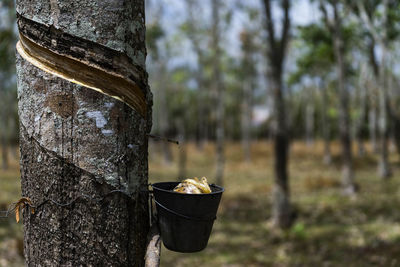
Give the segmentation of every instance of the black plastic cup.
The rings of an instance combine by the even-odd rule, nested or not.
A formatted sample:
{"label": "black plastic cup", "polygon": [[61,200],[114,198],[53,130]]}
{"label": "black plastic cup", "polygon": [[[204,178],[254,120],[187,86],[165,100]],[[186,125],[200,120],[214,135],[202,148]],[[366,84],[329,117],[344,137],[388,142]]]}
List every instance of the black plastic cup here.
{"label": "black plastic cup", "polygon": [[176,182],[161,182],[152,184],[155,200],[158,216],[158,222],[163,242],[166,248],[173,251],[180,252],[197,252],[203,250],[207,245],[218,208],[219,204],[224,188],[216,185],[210,185],[212,192],[208,194],[187,194],[175,192],[172,190],[180,183]]}

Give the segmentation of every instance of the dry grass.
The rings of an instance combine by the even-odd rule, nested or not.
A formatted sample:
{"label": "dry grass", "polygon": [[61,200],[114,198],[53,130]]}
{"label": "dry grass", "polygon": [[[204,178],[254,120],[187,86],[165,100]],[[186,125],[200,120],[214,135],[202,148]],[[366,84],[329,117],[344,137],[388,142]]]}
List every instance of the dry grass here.
{"label": "dry grass", "polygon": [[[252,145],[252,163],[244,162],[240,144],[228,144],[226,151],[225,188],[226,188],[208,247],[202,252],[190,254],[182,254],[169,251],[164,248],[162,254],[162,266],[336,266],[400,266],[400,208],[400,180],[399,159],[395,153],[390,157],[395,175],[390,181],[381,181],[376,175],[376,156],[369,152],[365,157],[355,159],[356,178],[361,190],[356,198],[348,198],[340,193],[340,146],[336,143],[332,144],[333,164],[326,167],[322,162],[323,143],[318,142],[309,148],[300,142],[292,144],[290,152],[290,177],[292,200],[297,208],[299,216],[296,224],[286,232],[273,229],[269,223],[270,211],[270,194],[272,186],[272,144],[267,142],[259,142]],[[214,162],[215,158],[213,144],[207,144],[201,152],[192,143],[188,147],[187,177],[206,176],[212,183],[215,170]],[[16,266],[22,266],[18,244],[22,229],[12,220],[2,220],[0,224],[0,267],[5,260],[9,263],[16,259]],[[150,149],[150,182],[177,180],[178,166],[178,147],[172,145],[174,159],[171,165],[164,164],[157,144],[151,144]],[[0,173],[0,204],[11,202],[19,197],[18,163],[13,161],[12,170]]]}

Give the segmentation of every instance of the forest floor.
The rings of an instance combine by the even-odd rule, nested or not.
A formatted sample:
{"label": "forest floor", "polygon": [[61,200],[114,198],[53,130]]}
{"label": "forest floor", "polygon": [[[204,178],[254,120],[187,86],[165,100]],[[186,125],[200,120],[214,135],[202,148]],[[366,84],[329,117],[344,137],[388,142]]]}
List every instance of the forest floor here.
{"label": "forest floor", "polygon": [[[309,147],[300,142],[292,144],[290,154],[290,168],[291,199],[298,213],[297,222],[287,231],[273,229],[270,222],[273,155],[272,143],[259,142],[252,145],[252,163],[246,163],[243,159],[240,144],[230,144],[226,150],[225,189],[208,247],[200,253],[183,254],[170,251],[163,247],[162,252],[162,266],[226,266],[357,266],[400,266],[400,160],[396,153],[391,153],[390,159],[394,174],[392,179],[384,181],[377,177],[376,167],[377,157],[371,153],[369,148],[365,156],[355,158],[355,174],[360,190],[356,197],[350,198],[341,193],[340,184],[340,153],[338,144],[332,144],[333,163],[327,167],[322,161],[322,143],[317,143]],[[22,251],[22,231],[21,224],[16,224],[15,219],[0,219],[0,266],[23,266]],[[212,184],[215,167],[214,162],[214,147],[207,144],[201,152],[191,143],[187,150],[187,177],[206,176]],[[172,145],[173,162],[167,165],[160,152],[160,146],[153,144],[150,148],[150,182],[177,180],[179,147]],[[13,160],[9,171],[0,171],[0,210],[6,209],[8,204],[20,198],[18,162]]]}

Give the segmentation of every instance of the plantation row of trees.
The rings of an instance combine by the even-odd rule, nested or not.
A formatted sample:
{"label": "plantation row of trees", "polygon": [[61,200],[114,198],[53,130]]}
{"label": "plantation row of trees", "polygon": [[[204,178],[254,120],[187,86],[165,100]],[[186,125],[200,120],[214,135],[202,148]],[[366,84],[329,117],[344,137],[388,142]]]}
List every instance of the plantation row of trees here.
{"label": "plantation row of trees", "polygon": [[[291,214],[287,168],[290,140],[303,139],[311,146],[315,139],[323,139],[325,146],[324,163],[329,164],[331,160],[329,145],[332,140],[339,139],[342,146],[343,174],[344,191],[352,195],[356,191],[352,161],[352,140],[356,141],[359,155],[366,153],[365,142],[370,141],[374,152],[379,154],[378,173],[383,178],[391,177],[391,169],[388,160],[388,148],[391,141],[400,148],[399,74],[398,64],[399,4],[393,0],[355,1],[334,0],[294,1],[226,1],[214,0],[206,1],[184,0],[179,10],[162,2],[149,0],[147,4],[147,32],[148,68],[151,88],[154,94],[153,133],[168,137],[176,137],[183,142],[194,141],[200,150],[207,141],[216,142],[217,165],[216,172],[216,182],[223,185],[224,155],[224,143],[232,141],[242,141],[245,161],[252,161],[250,147],[253,140],[270,138],[274,141],[276,161],[275,167],[274,216],[278,225],[286,228],[291,222]],[[1,1],[0,48],[0,107],[1,111],[0,132],[3,154],[2,168],[7,168],[7,147],[15,145],[18,134],[16,106],[15,66],[13,60],[16,35],[13,1]],[[301,12],[299,2],[307,2],[307,8],[312,10],[310,18],[300,24],[295,24]],[[169,163],[173,159],[168,143],[162,143],[165,161]]]}
{"label": "plantation row of trees", "polygon": [[[148,10],[156,15],[149,15],[148,28],[149,68],[150,80],[155,97],[154,126],[152,131],[164,136],[179,136],[185,140],[192,140],[201,150],[205,141],[215,141],[217,145],[217,160],[216,179],[222,184],[223,154],[223,142],[242,141],[245,160],[251,161],[251,141],[259,139],[272,139],[275,145],[275,159],[274,220],[280,227],[288,227],[293,217],[290,204],[287,164],[290,140],[304,140],[311,147],[315,139],[323,139],[325,149],[324,164],[331,164],[330,142],[337,139],[341,142],[343,169],[342,175],[343,189],[346,194],[355,194],[357,189],[352,161],[352,143],[357,142],[357,156],[366,154],[365,142],[370,142],[374,153],[379,154],[378,175],[386,180],[392,173],[388,159],[389,144],[400,145],[399,118],[399,76],[397,62],[400,12],[398,2],[389,0],[363,1],[316,0],[308,2],[310,18],[300,24],[296,24],[296,19],[300,16],[299,1],[216,1],[204,2],[185,0],[183,9],[182,18],[175,23],[173,29],[164,26],[171,15],[163,12],[164,8],[157,3],[149,3]],[[166,163],[171,161],[171,154],[167,143],[163,150]],[[234,48],[232,40],[240,44]]]}

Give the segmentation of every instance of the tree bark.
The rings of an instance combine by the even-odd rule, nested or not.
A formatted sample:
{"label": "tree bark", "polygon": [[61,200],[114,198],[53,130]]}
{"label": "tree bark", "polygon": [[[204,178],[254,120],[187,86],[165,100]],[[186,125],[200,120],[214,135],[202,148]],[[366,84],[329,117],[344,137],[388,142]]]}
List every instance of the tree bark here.
{"label": "tree bark", "polygon": [[225,131],[224,127],[225,113],[225,104],[224,87],[222,79],[221,66],[221,58],[220,39],[220,29],[219,31],[220,24],[220,17],[219,10],[221,5],[220,0],[212,0],[212,20],[213,24],[212,29],[212,47],[214,52],[213,57],[213,84],[214,90],[216,94],[216,181],[218,185],[223,185],[224,167],[225,158],[224,151],[224,147]]}
{"label": "tree bark", "polygon": [[[84,58],[97,57],[99,65],[114,67],[106,60],[115,55],[128,58],[130,70],[135,68],[136,82],[145,94],[147,105],[147,119],[120,101],[87,88],[57,77],[34,66],[17,54],[17,73],[20,125],[21,176],[22,196],[30,198],[37,207],[34,214],[24,209],[24,252],[27,266],[143,266],[146,247],[146,237],[149,230],[147,189],[148,175],[147,149],[148,145],[147,135],[151,127],[151,111],[152,95],[148,88],[145,67],[145,47],[144,0],[122,1],[105,1],[95,2],[91,0],[61,2],[63,1],[17,1],[18,27],[36,43],[57,53],[63,48],[74,56],[73,52],[84,54]],[[69,39],[95,48],[96,55],[88,54],[84,51],[78,51],[74,42]],[[36,25],[49,30],[36,32]],[[71,205],[60,206],[59,203],[72,203]]]}

